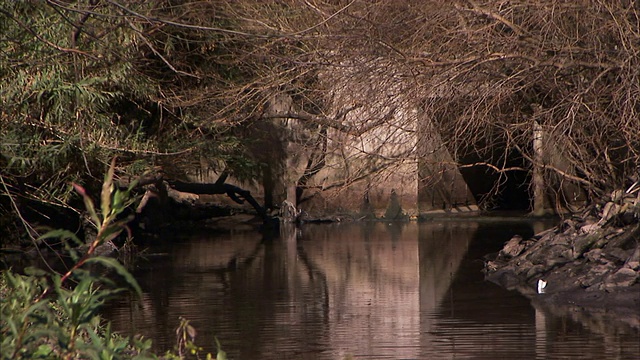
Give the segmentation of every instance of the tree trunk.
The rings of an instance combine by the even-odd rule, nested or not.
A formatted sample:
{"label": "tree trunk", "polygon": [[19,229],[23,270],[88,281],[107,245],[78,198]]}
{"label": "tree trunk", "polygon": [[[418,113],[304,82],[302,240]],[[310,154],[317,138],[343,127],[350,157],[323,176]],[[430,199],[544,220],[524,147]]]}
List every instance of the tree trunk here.
{"label": "tree trunk", "polygon": [[543,131],[541,126],[538,121],[534,121],[533,136],[533,149],[534,155],[532,180],[533,194],[533,206],[532,215],[537,216],[541,216],[545,215],[545,185],[543,173],[544,166],[543,159]]}

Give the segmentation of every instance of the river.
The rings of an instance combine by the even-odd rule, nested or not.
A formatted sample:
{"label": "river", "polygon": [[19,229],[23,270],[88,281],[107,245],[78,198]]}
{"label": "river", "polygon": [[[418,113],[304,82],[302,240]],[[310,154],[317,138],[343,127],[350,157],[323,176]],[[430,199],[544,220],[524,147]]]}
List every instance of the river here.
{"label": "river", "polygon": [[164,351],[174,346],[179,317],[187,318],[198,331],[196,342],[208,351],[214,351],[217,337],[230,359],[600,359],[638,359],[640,355],[640,330],[615,320],[599,320],[580,313],[537,307],[527,298],[484,281],[482,256],[496,251],[514,234],[529,236],[555,224],[511,219],[499,221],[444,220],[401,223],[377,222],[309,224],[299,228],[284,226],[279,237],[269,239],[254,231],[215,233],[200,231],[169,239],[161,239],[147,249],[133,271],[144,292],[143,299],[134,305],[124,299],[110,305],[105,314],[115,330],[127,334],[134,332],[153,339],[156,351]]}

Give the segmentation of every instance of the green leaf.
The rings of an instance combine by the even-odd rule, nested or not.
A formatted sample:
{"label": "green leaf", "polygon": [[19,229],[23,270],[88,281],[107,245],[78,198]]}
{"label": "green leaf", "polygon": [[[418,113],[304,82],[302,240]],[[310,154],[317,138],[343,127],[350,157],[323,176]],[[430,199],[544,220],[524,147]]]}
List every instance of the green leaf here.
{"label": "green leaf", "polygon": [[125,269],[117,260],[111,258],[99,257],[94,257],[87,260],[87,263],[93,262],[94,263],[99,263],[107,267],[114,269],[119,275],[123,277],[128,284],[134,289],[139,298],[142,298],[142,291],[139,285],[135,279],[130,272]]}
{"label": "green leaf", "polygon": [[63,240],[70,239],[77,243],[78,244],[82,244],[81,240],[72,232],[68,230],[59,229],[57,230],[53,230],[46,233],[39,237],[37,240],[40,241],[47,239],[55,238]]}
{"label": "green leaf", "polygon": [[126,199],[127,201],[129,195],[128,192],[124,192],[119,190],[116,190],[114,195],[113,198],[113,203],[112,205],[114,213],[118,214],[119,213],[123,211],[126,206]]}
{"label": "green leaf", "polygon": [[226,352],[222,350],[218,350],[216,358],[216,360],[227,360],[227,357]]}
{"label": "green leaf", "polygon": [[122,231],[124,227],[113,225],[108,227],[102,232],[101,236],[100,243],[106,243],[112,240],[118,236]]}
{"label": "green leaf", "polygon": [[115,170],[116,158],[115,156],[112,160],[103,182],[101,196],[101,207],[103,218],[106,221],[110,214],[111,210],[111,194],[113,190],[113,179]]}
{"label": "green leaf", "polygon": [[53,351],[50,345],[48,344],[41,344],[32,355],[35,358],[48,358],[52,355],[51,354]]}
{"label": "green leaf", "polygon": [[216,360],[227,360],[227,357],[226,352],[221,349],[221,345],[217,337],[213,338],[215,339],[217,349],[217,353]]}
{"label": "green leaf", "polygon": [[40,268],[34,267],[28,267],[24,269],[24,273],[29,276],[34,277],[42,277],[48,275],[48,273],[44,270]]}
{"label": "green leaf", "polygon": [[101,223],[99,216],[96,212],[95,207],[92,200],[87,194],[84,188],[76,183],[72,183],[72,185],[76,191],[82,196],[85,206],[86,210],[88,211],[91,218],[96,228],[99,228]]}

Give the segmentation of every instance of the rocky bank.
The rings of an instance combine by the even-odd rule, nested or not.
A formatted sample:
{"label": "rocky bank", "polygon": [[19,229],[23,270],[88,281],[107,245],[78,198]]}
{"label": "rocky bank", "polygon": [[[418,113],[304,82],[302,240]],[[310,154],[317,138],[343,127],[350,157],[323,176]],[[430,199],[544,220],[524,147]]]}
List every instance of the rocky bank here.
{"label": "rocky bank", "polygon": [[[640,328],[640,185],[637,183],[626,191],[614,191],[604,204],[592,207],[583,213],[564,220],[556,227],[540,233],[529,239],[525,239],[517,235],[507,242],[499,253],[488,257],[485,266],[487,279],[509,289],[516,289],[540,305],[569,307],[572,312],[583,311],[622,319],[631,326]],[[547,283],[543,290],[538,289],[539,280]]]}

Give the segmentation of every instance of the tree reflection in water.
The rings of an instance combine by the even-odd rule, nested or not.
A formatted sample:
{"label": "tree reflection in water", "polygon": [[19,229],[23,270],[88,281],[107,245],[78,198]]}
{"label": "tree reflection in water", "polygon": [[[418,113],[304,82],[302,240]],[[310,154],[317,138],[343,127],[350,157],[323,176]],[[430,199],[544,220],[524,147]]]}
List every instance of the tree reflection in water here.
{"label": "tree reflection in water", "polygon": [[108,309],[107,314],[114,322],[114,328],[125,331],[135,330],[155,339],[159,350],[172,346],[179,315],[187,318],[198,329],[199,343],[213,350],[215,335],[232,359],[278,358],[338,359],[346,356],[384,358],[552,358],[559,352],[569,357],[571,347],[578,356],[587,348],[593,356],[607,357],[611,348],[623,355],[639,353],[638,329],[606,327],[593,331],[573,319],[533,307],[527,299],[483,281],[482,255],[496,250],[516,232],[528,237],[532,232],[530,224],[515,223],[497,224],[462,221],[433,221],[426,223],[403,223],[373,222],[323,225],[283,226],[279,237],[271,239],[254,232],[241,232],[214,235],[197,234],[184,241],[167,243],[154,250],[166,254],[141,263],[135,273],[146,293],[140,311],[130,312],[131,307],[123,302]]}

